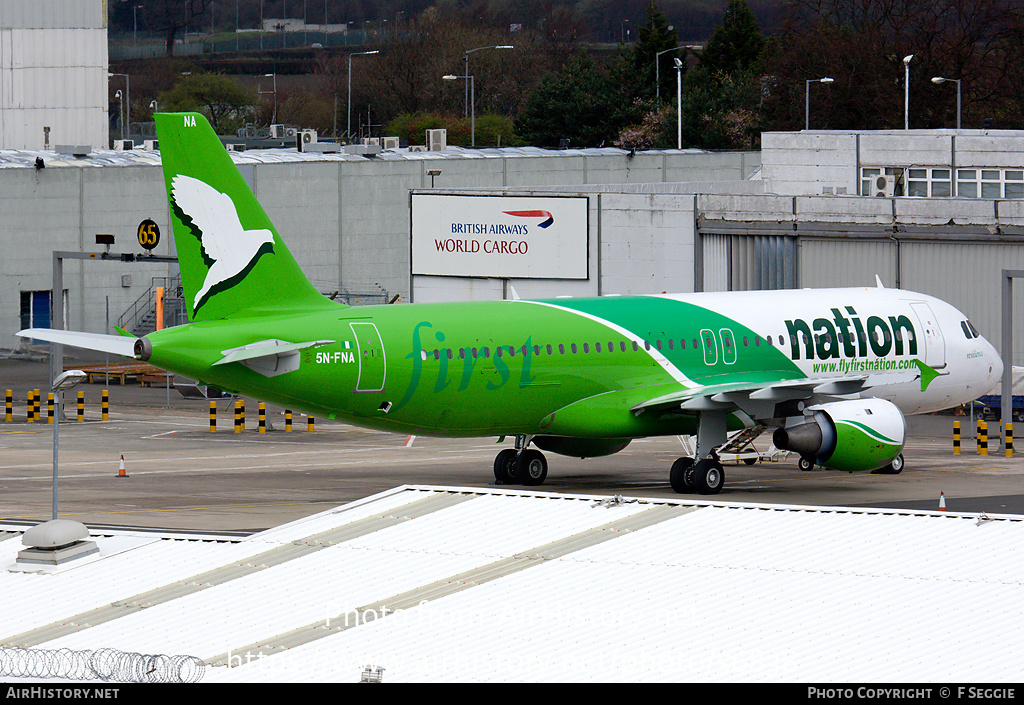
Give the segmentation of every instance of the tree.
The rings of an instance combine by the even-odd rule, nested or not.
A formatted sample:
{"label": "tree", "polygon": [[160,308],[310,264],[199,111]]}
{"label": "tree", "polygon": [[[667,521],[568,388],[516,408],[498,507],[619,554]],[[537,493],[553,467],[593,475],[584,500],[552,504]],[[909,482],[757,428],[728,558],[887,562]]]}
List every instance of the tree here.
{"label": "tree", "polygon": [[549,148],[558,147],[563,139],[567,139],[572,147],[600,146],[614,138],[617,132],[613,117],[616,110],[615,97],[617,92],[609,76],[586,53],[580,53],[569,60],[560,71],[546,75],[528,98],[525,108],[514,123],[516,131],[526,143]]}
{"label": "tree", "polygon": [[765,40],[759,29],[756,18],[745,0],[729,0],[721,25],[714,31],[701,55],[701,65],[711,70],[728,72],[751,69],[759,59],[764,48]]}
{"label": "tree", "polygon": [[183,77],[171,90],[161,93],[158,100],[161,109],[168,112],[197,111],[203,113],[208,119],[215,130],[220,134],[234,133],[241,126],[246,118],[251,118],[255,112],[255,96],[232,79],[219,74],[209,73],[193,73]]}
{"label": "tree", "polygon": [[211,6],[212,0],[151,0],[148,12],[150,19],[149,23],[154,30],[163,33],[165,37],[165,56],[173,56],[176,38],[178,33],[192,24],[198,24]]}
{"label": "tree", "polygon": [[1004,128],[1020,122],[1020,67],[1024,61],[1024,49],[1021,42],[1024,12],[1017,0],[944,0],[924,3],[912,0],[789,0],[786,22],[769,48],[775,87],[766,102],[776,129],[798,129],[802,126],[806,80],[828,76],[836,81],[816,99],[812,96],[812,121],[818,127],[834,129],[890,129],[904,126],[904,56],[914,54],[910,67],[910,127],[935,128],[955,126],[956,90],[951,85],[934,86],[930,80],[934,75],[962,80],[963,127],[981,127],[984,117],[996,117]]}
{"label": "tree", "polygon": [[[639,28],[637,42],[631,47],[632,55],[632,66],[637,82],[637,97],[654,98],[659,92],[663,99],[671,93],[675,85],[674,65],[671,58],[680,58],[681,54],[669,51],[678,47],[676,32],[669,23],[668,17],[658,9],[653,0],[650,0],[646,12],[646,23]],[[660,91],[656,85],[656,80],[660,76]],[[668,53],[658,56],[663,50]],[[660,65],[660,72],[657,68],[657,61]]]}

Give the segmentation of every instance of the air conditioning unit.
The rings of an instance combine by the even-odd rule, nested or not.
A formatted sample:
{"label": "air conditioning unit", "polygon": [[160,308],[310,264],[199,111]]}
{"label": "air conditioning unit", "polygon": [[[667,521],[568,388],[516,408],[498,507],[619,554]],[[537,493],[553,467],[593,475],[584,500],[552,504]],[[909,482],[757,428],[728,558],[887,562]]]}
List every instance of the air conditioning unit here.
{"label": "air conditioning unit", "polygon": [[895,189],[895,176],[890,174],[872,176],[872,194],[876,197],[893,197]]}
{"label": "air conditioning unit", "polygon": [[444,151],[447,147],[447,129],[430,129],[426,131],[426,142],[429,151]]}
{"label": "air conditioning unit", "polygon": [[113,149],[116,151],[129,151],[134,149],[134,140],[123,139],[125,140],[118,139],[113,141]]}
{"label": "air conditioning unit", "polygon": [[398,149],[400,145],[400,138],[396,136],[389,137],[382,137],[382,148],[386,150],[391,150]]}
{"label": "air conditioning unit", "polygon": [[273,139],[283,139],[285,136],[285,130],[286,126],[282,124],[271,124],[270,127],[270,137]]}
{"label": "air conditioning unit", "polygon": [[225,145],[226,151],[244,152],[246,149],[246,145],[242,143],[229,143]]}
{"label": "air conditioning unit", "polygon": [[306,129],[298,132],[296,139],[297,150],[300,152],[306,151],[307,147],[317,144],[317,134],[316,130],[310,129]]}
{"label": "air conditioning unit", "polygon": [[152,151],[159,150],[159,144],[158,140],[144,140],[144,149]]}
{"label": "air conditioning unit", "polygon": [[407,148],[409,152],[424,152],[428,151],[426,145],[411,145]]}
{"label": "air conditioning unit", "polygon": [[381,143],[380,138],[362,138],[361,143],[364,146],[373,146],[380,147]]}
{"label": "air conditioning unit", "polygon": [[284,129],[284,138],[287,139],[292,138],[296,138],[299,131],[297,127],[291,126],[286,126]]}

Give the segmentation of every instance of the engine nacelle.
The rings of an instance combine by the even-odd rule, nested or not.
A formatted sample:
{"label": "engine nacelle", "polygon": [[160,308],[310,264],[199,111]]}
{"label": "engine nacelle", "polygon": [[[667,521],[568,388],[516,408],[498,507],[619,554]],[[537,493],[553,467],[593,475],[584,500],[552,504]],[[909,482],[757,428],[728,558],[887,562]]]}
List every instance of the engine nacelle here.
{"label": "engine nacelle", "polygon": [[872,470],[886,466],[900,455],[905,441],[906,423],[901,411],[889,401],[873,398],[828,403],[808,408],[813,414],[809,422],[775,430],[773,442],[777,448],[798,453],[803,457],[813,459],[816,464],[835,470],[858,471]]}
{"label": "engine nacelle", "polygon": [[605,456],[616,453],[623,449],[630,443],[630,439],[595,439],[537,435],[532,440],[534,445],[543,450],[571,457],[583,458]]}

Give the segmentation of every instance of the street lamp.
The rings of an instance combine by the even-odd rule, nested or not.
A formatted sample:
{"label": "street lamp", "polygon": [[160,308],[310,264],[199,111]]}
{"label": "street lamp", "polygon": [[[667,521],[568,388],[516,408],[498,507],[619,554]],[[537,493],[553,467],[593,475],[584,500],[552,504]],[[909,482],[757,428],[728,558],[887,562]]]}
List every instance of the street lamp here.
{"label": "street lamp", "polygon": [[[477,51],[489,49],[512,49],[515,47],[511,45],[495,45],[491,46],[478,47],[464,51],[464,75],[469,77],[469,54]],[[468,91],[464,108],[467,112],[469,107]],[[469,87],[467,83],[467,92]]]}
{"label": "street lamp", "polygon": [[673,48],[664,50],[656,53],[656,98],[660,104],[660,56],[668,52],[677,51],[681,49],[685,49],[685,47],[675,47]]}
{"label": "street lamp", "polygon": [[806,80],[805,105],[805,130],[809,130],[809,96],[810,84],[813,82],[817,82],[825,84],[831,84],[835,79],[828,77]]}
{"label": "street lamp", "polygon": [[674,59],[674,64],[677,71],[677,149],[681,149],[682,126],[681,115],[681,79],[683,64],[681,60],[676,56]]}
{"label": "street lamp", "polygon": [[952,82],[956,83],[957,91],[957,119],[956,128],[959,132],[961,128],[961,79],[952,79],[941,77],[934,77],[930,80],[936,84],[941,84],[945,82]]}
{"label": "street lamp", "polygon": [[910,63],[914,56],[913,54],[904,57],[903,62],[905,66],[905,130],[909,130],[909,92],[910,70]]}
{"label": "street lamp", "polygon": [[347,120],[347,137],[351,142],[351,96],[352,62],[352,57],[358,55],[365,55],[378,54],[380,50],[371,50],[373,51],[359,52],[349,54],[348,63],[348,69]]}
{"label": "street lamp", "polygon": [[[118,76],[122,76],[125,78],[126,86],[124,98],[125,108],[125,123],[128,123],[128,136],[130,136],[130,78],[128,74],[124,73],[108,73],[108,77]],[[122,138],[125,138],[125,133],[122,125]]]}
{"label": "street lamp", "polygon": [[119,119],[121,131],[121,139],[123,140],[125,136],[123,116],[123,99],[122,92],[119,88],[115,93],[115,97],[119,103]]}
{"label": "street lamp", "polygon": [[53,425],[52,496],[52,519],[56,520],[58,516],[58,464],[59,442],[59,429],[61,413],[63,406],[63,392],[73,388],[87,378],[86,373],[80,370],[69,370],[57,376],[50,387],[55,396],[59,394],[59,400],[55,399],[56,411]]}
{"label": "street lamp", "polygon": [[[277,121],[276,117],[277,107],[276,82],[276,73],[271,73],[263,74],[263,77],[273,77],[273,90],[274,104],[271,123],[275,125]],[[258,94],[266,93],[259,89],[258,85]]]}
{"label": "street lamp", "polygon": [[442,77],[445,80],[467,79],[469,88],[470,98],[471,133],[471,147],[475,147],[475,96],[474,79],[473,75],[459,76],[449,74]]}

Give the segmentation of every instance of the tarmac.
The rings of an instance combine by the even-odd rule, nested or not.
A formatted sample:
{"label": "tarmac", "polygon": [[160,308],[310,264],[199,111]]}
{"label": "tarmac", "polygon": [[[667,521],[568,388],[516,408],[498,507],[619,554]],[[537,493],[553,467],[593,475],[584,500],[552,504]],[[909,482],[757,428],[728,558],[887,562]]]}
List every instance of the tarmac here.
{"label": "tarmac", "polygon": [[[217,432],[210,433],[208,401],[183,398],[176,390],[115,384],[83,384],[70,394],[59,432],[58,516],[78,520],[94,528],[109,526],[175,532],[248,533],[288,522],[401,485],[493,486],[493,458],[501,448],[492,438],[466,439],[415,437],[367,430],[318,418],[311,433],[304,418],[296,413],[292,432],[285,432],[283,409],[267,406],[267,433],[257,432],[257,402],[247,398],[245,430],[234,433],[233,399],[218,400]],[[970,417],[959,417],[963,426],[962,454],[953,455],[952,415],[909,416],[905,469],[899,476],[797,469],[795,456],[725,465],[726,486],[718,496],[698,498],[744,503],[938,510],[940,494],[949,512],[1024,515],[1024,459],[1003,454],[996,423],[988,455],[978,455]],[[15,401],[13,422],[0,415],[0,523],[37,523],[51,518],[53,451],[53,426],[46,423],[45,391],[40,422],[28,423],[25,402],[29,389],[47,389],[48,362],[0,359],[0,393],[11,388]],[[684,452],[678,437],[639,439],[614,456],[582,460],[548,454],[549,475],[540,492],[678,498],[667,482],[671,463]],[[78,390],[86,392],[85,422],[76,422],[73,398]],[[109,420],[101,420],[100,393],[109,389]],[[754,443],[763,452],[768,451],[769,437],[763,436]],[[125,476],[119,476],[120,456],[125,457]]]}

